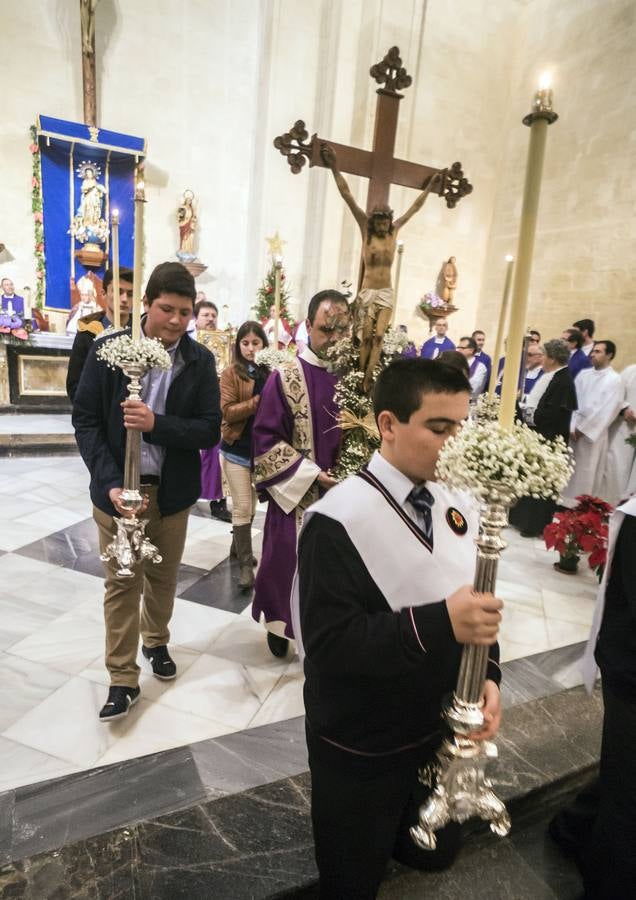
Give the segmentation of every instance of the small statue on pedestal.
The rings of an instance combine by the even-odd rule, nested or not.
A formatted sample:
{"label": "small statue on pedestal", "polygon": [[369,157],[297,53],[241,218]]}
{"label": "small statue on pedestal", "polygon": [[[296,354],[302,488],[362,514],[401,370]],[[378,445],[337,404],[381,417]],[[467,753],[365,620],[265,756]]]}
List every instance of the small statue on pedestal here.
{"label": "small statue on pedestal", "polygon": [[201,274],[207,269],[206,265],[199,261],[194,250],[194,241],[198,218],[195,207],[195,196],[192,190],[188,189],[183,193],[181,203],[177,210],[177,220],[179,228],[179,248],[176,255],[179,260],[195,278]]}
{"label": "small statue on pedestal", "polygon": [[436,288],[437,295],[447,304],[453,305],[453,298],[457,284],[457,279],[458,273],[456,265],[456,258],[452,255],[448,260],[443,263],[438,276]]}
{"label": "small statue on pedestal", "polygon": [[194,207],[194,193],[190,190],[186,190],[183,195],[182,202],[177,211],[177,219],[179,227],[180,243],[179,249],[177,253],[178,258],[183,262],[190,262],[197,258],[194,252],[194,235],[197,223],[197,216]]}

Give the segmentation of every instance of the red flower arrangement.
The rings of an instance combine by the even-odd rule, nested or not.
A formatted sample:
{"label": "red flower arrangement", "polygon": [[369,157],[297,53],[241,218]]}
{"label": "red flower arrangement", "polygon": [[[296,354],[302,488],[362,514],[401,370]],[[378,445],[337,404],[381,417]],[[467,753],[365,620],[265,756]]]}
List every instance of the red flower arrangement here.
{"label": "red flower arrangement", "polygon": [[588,564],[601,580],[607,557],[608,529],[609,517],[613,510],[612,506],[599,498],[586,495],[576,496],[578,503],[574,509],[556,513],[552,522],[544,528],[543,535],[547,549],[555,549],[566,560],[578,559],[582,553],[589,553]]}

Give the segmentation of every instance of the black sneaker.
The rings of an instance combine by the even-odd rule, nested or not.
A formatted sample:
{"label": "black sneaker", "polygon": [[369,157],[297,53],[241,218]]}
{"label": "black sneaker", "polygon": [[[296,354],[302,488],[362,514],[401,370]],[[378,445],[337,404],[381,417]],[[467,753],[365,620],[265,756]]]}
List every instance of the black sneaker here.
{"label": "black sneaker", "polygon": [[102,708],[99,714],[99,720],[102,722],[110,722],[127,716],[131,706],[135,704],[139,698],[140,694],[140,687],[110,686],[108,697],[106,704]]}
{"label": "black sneaker", "polygon": [[210,508],[211,516],[216,519],[230,524],[232,520],[232,514],[227,508],[226,498],[219,501],[210,501]]}
{"label": "black sneaker", "polygon": [[142,646],[142,652],[145,658],[149,660],[151,664],[153,673],[155,676],[163,680],[171,680],[176,678],[176,665],[170,656],[166,645],[160,645],[160,646],[149,648]]}
{"label": "black sneaker", "polygon": [[282,658],[286,656],[289,644],[288,639],[279,636],[269,631],[267,633],[267,643],[271,653],[278,658]]}

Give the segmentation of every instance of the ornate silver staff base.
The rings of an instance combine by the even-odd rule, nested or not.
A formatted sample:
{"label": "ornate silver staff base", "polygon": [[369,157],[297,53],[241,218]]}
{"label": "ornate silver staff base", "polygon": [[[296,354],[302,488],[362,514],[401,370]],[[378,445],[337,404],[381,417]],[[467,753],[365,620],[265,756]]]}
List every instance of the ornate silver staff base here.
{"label": "ornate silver staff base", "polygon": [[[419,824],[410,829],[412,839],[421,849],[434,850],[436,846],[435,832],[452,821],[460,823],[476,816],[490,823],[491,830],[504,837],[512,826],[503,802],[496,795],[486,774],[486,764],[497,757],[497,748],[492,742],[471,740],[467,735],[480,731],[484,722],[481,706],[488,661],[488,647],[477,645],[464,645],[456,689],[443,715],[453,734],[452,738],[445,738],[437,753],[437,760],[420,772],[421,783],[433,788],[431,796],[419,810]],[[499,558],[506,545],[499,532],[508,524],[507,511],[514,498],[498,495],[495,502],[484,502],[480,515],[480,533],[476,540],[477,558],[474,587],[477,592],[494,592]]]}
{"label": "ornate silver staff base", "polygon": [[[115,518],[117,533],[100,558],[104,563],[114,559],[119,567],[117,573],[118,577],[130,577],[134,575],[133,567],[147,559],[159,564],[163,559],[157,549],[144,534],[148,520],[136,518],[143,505],[144,498],[140,491],[141,432],[127,429],[125,454],[124,483],[120,499],[121,507],[133,514],[128,517]],[[139,362],[122,361],[121,366],[124,373],[130,380],[128,390],[130,399],[140,399],[141,387],[141,378],[147,370],[147,366]]]}
{"label": "ornate silver staff base", "polygon": [[475,816],[489,822],[493,832],[500,836],[508,834],[511,826],[510,819],[503,803],[492,790],[492,785],[486,774],[486,764],[498,756],[496,744],[488,741],[479,742],[454,735],[452,739],[445,739],[437,753],[437,761],[421,773],[421,780],[429,786],[435,785],[432,794],[419,813],[419,824],[409,829],[413,840],[421,849],[432,850],[436,848],[436,832],[452,821],[461,823]]}

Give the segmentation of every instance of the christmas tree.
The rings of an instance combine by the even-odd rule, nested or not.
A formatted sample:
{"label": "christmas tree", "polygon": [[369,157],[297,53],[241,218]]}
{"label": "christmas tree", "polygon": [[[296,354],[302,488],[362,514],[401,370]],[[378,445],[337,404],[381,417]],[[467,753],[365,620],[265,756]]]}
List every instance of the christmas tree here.
{"label": "christmas tree", "polygon": [[[270,319],[270,311],[275,299],[275,279],[276,267],[273,260],[270,268],[257,292],[257,300],[253,308],[256,320]],[[286,320],[290,325],[294,325],[294,320],[290,316],[287,304],[289,296],[285,283],[286,278],[284,271],[281,266],[280,312],[280,318]]]}

